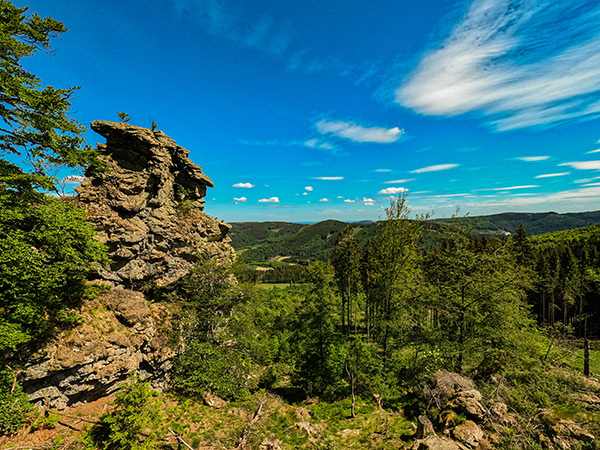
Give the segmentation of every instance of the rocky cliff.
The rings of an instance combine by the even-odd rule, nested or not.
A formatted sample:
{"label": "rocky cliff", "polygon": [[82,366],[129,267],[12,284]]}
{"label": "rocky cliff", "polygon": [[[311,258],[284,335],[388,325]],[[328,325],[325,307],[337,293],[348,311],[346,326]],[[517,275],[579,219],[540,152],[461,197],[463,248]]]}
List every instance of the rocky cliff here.
{"label": "rocky cliff", "polygon": [[99,144],[98,148],[107,170],[103,171],[89,169],[83,182],[77,190],[80,203],[84,206],[102,239],[108,246],[112,262],[109,268],[101,270],[100,277],[115,285],[136,289],[147,283],[166,285],[186,274],[193,263],[202,257],[233,258],[235,253],[229,244],[228,226],[203,213],[206,190],[214,184],[189,157],[189,151],[178,145],[161,131],[156,131],[123,123],[93,121],[90,128],[106,138],[106,144]]}
{"label": "rocky cliff", "polygon": [[74,329],[62,332],[38,352],[22,373],[21,383],[34,403],[54,409],[58,409],[96,399],[111,393],[130,373],[135,372],[143,379],[152,381],[154,387],[160,389],[167,381],[170,362],[178,342],[168,344],[171,312],[165,306],[151,305],[142,293],[135,291],[150,285],[164,286],[184,276],[198,259],[215,257],[218,261],[233,260],[235,255],[228,236],[229,226],[204,214],[204,196],[213,183],[188,157],[189,152],[163,133],[123,123],[96,121],[91,124],[92,129],[106,138],[106,144],[98,144],[105,170],[89,168],[82,184],[78,189],[80,204],[86,209],[101,238],[108,246],[111,264],[99,271],[100,280],[112,285],[112,289],[96,299],[86,301],[80,313],[82,323]]}
{"label": "rocky cliff", "polygon": [[162,390],[166,382],[171,364],[170,359],[175,355],[174,345],[169,345],[171,312],[163,305],[149,305],[142,293],[113,287],[109,292],[85,303],[79,314],[83,322],[78,327],[61,333],[36,354],[23,373],[22,385],[34,404],[52,409],[59,409],[98,399],[115,391],[119,383],[127,379],[128,375],[135,372],[143,380],[150,380],[156,389]]}

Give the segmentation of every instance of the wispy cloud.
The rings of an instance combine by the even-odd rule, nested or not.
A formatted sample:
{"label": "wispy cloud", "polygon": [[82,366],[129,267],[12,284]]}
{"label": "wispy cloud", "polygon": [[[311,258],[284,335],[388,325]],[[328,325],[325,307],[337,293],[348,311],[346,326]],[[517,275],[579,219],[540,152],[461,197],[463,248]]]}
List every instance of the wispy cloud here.
{"label": "wispy cloud", "polygon": [[576,3],[547,0],[533,0],[522,2],[510,0],[474,0],[460,21],[445,40],[426,52],[414,70],[395,91],[395,101],[422,114],[450,116],[476,111],[488,116],[488,124],[500,131],[526,127],[555,124],[563,121],[597,116],[600,112],[600,10],[596,0],[585,0]]}
{"label": "wispy cloud", "polygon": [[232,187],[241,188],[252,188],[256,186],[248,182],[239,182],[241,183],[236,183],[232,185]]}
{"label": "wispy cloud", "polygon": [[332,55],[323,56],[314,54],[300,42],[289,18],[272,15],[267,12],[256,12],[250,7],[251,3],[232,0],[173,0],[174,5],[179,12],[195,19],[205,32],[238,46],[261,52],[283,63],[287,71],[295,73],[312,74],[328,73],[342,77],[355,77],[357,84],[369,81],[377,75],[379,68],[373,64],[352,64]]}
{"label": "wispy cloud", "polygon": [[412,181],[414,181],[414,178],[410,179],[405,179],[393,180],[385,181],[384,184],[400,184]]}
{"label": "wispy cloud", "polygon": [[404,193],[408,191],[409,190],[403,187],[390,187],[379,191],[378,194],[382,194],[386,195],[389,194],[395,194]]}
{"label": "wispy cloud", "polygon": [[597,161],[578,161],[570,162],[559,164],[559,166],[568,166],[578,170],[600,170],[600,161],[596,160]]}
{"label": "wispy cloud", "polygon": [[272,197],[270,198],[266,198],[260,199],[259,198],[258,203],[279,203],[280,201],[278,197]]}
{"label": "wispy cloud", "polygon": [[350,199],[346,199],[345,198],[344,203],[355,203],[356,201],[357,200]]}
{"label": "wispy cloud", "polygon": [[318,201],[321,202],[328,202],[331,201],[327,198],[322,198]]}
{"label": "wispy cloud", "polygon": [[343,180],[344,178],[345,177],[337,176],[324,176],[322,177],[312,177],[312,179],[320,180],[333,181]]}
{"label": "wispy cloud", "polygon": [[458,167],[460,165],[456,164],[438,164],[440,165],[435,165],[429,166],[411,171],[411,173],[420,173],[433,172],[446,170]]}
{"label": "wispy cloud", "polygon": [[496,188],[478,189],[478,191],[507,191],[525,189],[535,188],[539,188],[541,186],[537,185],[521,185],[519,186],[502,187]]}
{"label": "wispy cloud", "polygon": [[312,191],[315,189],[311,186],[307,186],[303,189],[305,190],[308,191]]}
{"label": "wispy cloud", "polygon": [[593,150],[586,153],[588,154],[599,153],[600,151],[600,149],[595,149],[597,150]]}
{"label": "wispy cloud", "polygon": [[547,160],[551,157],[549,156],[525,156],[521,157],[516,157],[515,159],[527,162],[534,162]]}
{"label": "wispy cloud", "polygon": [[550,178],[557,177],[566,176],[570,174],[570,172],[562,172],[560,173],[555,173],[543,174],[535,176],[536,179],[543,178]]}
{"label": "wispy cloud", "polygon": [[384,173],[391,172],[391,169],[375,169],[374,172],[379,172]]}
{"label": "wispy cloud", "polygon": [[359,143],[392,143],[398,141],[405,131],[397,127],[390,128],[374,127],[367,127],[351,121],[333,121],[324,119],[318,121],[315,125],[318,132],[322,134],[349,140]]}
{"label": "wispy cloud", "polygon": [[328,142],[324,142],[319,140],[315,138],[314,138],[304,141],[303,145],[306,147],[324,150],[335,150],[336,148],[334,145]]}
{"label": "wispy cloud", "polygon": [[589,183],[594,181],[600,179],[600,176],[596,177],[594,177],[590,178],[582,179],[575,180],[575,183],[581,184],[582,183]]}
{"label": "wispy cloud", "polygon": [[242,197],[238,198],[234,198],[234,200],[236,203],[239,202],[247,202],[247,198],[245,197]]}

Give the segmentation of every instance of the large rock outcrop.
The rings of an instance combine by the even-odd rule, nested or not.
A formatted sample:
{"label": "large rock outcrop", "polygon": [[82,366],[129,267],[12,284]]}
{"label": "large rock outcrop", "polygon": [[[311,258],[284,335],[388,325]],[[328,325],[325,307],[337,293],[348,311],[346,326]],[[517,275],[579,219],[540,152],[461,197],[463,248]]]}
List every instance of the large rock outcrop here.
{"label": "large rock outcrop", "polygon": [[170,311],[160,304],[150,305],[141,293],[116,287],[96,299],[86,301],[80,313],[82,324],[73,329],[60,333],[33,357],[22,374],[22,385],[34,404],[53,409],[59,409],[98,399],[115,391],[121,382],[134,372],[143,380],[150,380],[155,388],[161,390],[168,381],[168,373],[176,345],[170,344]]}
{"label": "large rock outcrop", "polygon": [[106,171],[88,170],[85,179],[77,190],[80,202],[88,212],[89,220],[94,223],[102,239],[108,246],[112,262],[109,268],[101,269],[99,276],[115,285],[136,289],[149,282],[161,286],[171,283],[186,274],[195,261],[202,257],[233,258],[234,252],[227,236],[230,227],[203,213],[206,190],[214,184],[188,156],[190,152],[178,145],[161,131],[156,131],[123,123],[94,120],[90,127],[108,141],[97,146],[107,167]]}

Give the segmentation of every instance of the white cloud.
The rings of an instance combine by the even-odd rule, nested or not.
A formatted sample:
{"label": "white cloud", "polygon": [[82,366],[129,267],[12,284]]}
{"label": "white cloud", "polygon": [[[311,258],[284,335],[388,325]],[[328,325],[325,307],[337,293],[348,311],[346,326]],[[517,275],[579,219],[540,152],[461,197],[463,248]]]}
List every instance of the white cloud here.
{"label": "white cloud", "polygon": [[412,181],[414,181],[414,178],[410,179],[404,179],[385,181],[384,184],[400,184]]}
{"label": "white cloud", "polygon": [[239,198],[234,198],[234,201],[237,202],[247,202],[247,198],[245,197],[241,197]]}
{"label": "white cloud", "polygon": [[488,124],[500,131],[525,127],[555,124],[562,121],[598,116],[600,108],[600,35],[597,31],[600,25],[600,9],[595,2],[581,2],[576,9],[569,1],[542,0],[519,2],[503,0],[475,0],[445,40],[424,54],[416,68],[395,91],[395,101],[422,114],[451,116],[478,111],[489,117]]}
{"label": "white cloud", "polygon": [[573,169],[582,170],[600,170],[600,161],[596,160],[597,161],[578,161],[570,162],[559,164],[559,166],[569,166],[575,168]]}
{"label": "white cloud", "polygon": [[440,165],[435,165],[429,166],[415,170],[411,171],[411,173],[422,173],[440,171],[451,169],[460,166],[457,164],[438,164]]}
{"label": "white cloud", "polygon": [[391,169],[375,169],[374,172],[383,172],[381,173],[391,172]]}
{"label": "white cloud", "polygon": [[563,172],[561,173],[552,173],[535,176],[536,179],[543,178],[548,178],[565,176],[570,174],[570,172]]}
{"label": "white cloud", "polygon": [[522,185],[518,186],[514,186],[506,187],[496,188],[478,189],[478,191],[505,191],[516,190],[525,189],[536,188],[541,187],[538,185]]}
{"label": "white cloud", "polygon": [[315,138],[307,140],[306,140],[303,145],[307,147],[312,148],[326,150],[336,150],[336,147],[330,143],[321,141]]}
{"label": "white cloud", "polygon": [[588,154],[599,153],[600,151],[600,149],[595,149],[597,150],[593,150],[586,153]]}
{"label": "white cloud", "polygon": [[330,135],[360,143],[392,143],[397,141],[404,134],[404,130],[394,127],[389,129],[378,127],[364,127],[354,122],[342,121],[319,120],[315,125],[317,129],[321,134]]}
{"label": "white cloud", "polygon": [[335,198],[339,199],[343,199],[344,197],[340,195]]}
{"label": "white cloud", "polygon": [[551,157],[548,156],[523,156],[525,157],[520,157],[514,158],[523,161],[529,162],[533,162],[547,160]]}
{"label": "white cloud", "polygon": [[335,181],[342,180],[345,178],[340,176],[340,177],[335,176],[333,177],[312,177],[313,179],[331,181]]}
{"label": "white cloud", "polygon": [[600,176],[596,177],[594,177],[590,178],[582,179],[575,180],[575,183],[581,184],[582,183],[589,183],[594,181],[600,179]]}
{"label": "white cloud", "polygon": [[364,205],[368,206],[372,206],[376,203],[374,199],[365,197],[363,197],[363,201]]}
{"label": "white cloud", "polygon": [[304,189],[307,191],[312,191],[314,190],[312,186],[306,186]]}
{"label": "white cloud", "polygon": [[344,202],[347,203],[355,203],[356,201],[357,200],[349,199],[345,199]]}
{"label": "white cloud", "polygon": [[408,191],[409,190],[403,187],[390,187],[379,191],[378,194],[395,194],[404,193]]}
{"label": "white cloud", "polygon": [[331,201],[327,198],[322,198],[318,201],[321,202],[328,202]]}
{"label": "white cloud", "polygon": [[258,203],[279,203],[280,201],[278,197],[272,197],[270,198],[266,198],[260,199],[259,198]]}
{"label": "white cloud", "polygon": [[76,175],[70,175],[61,179],[60,181],[66,184],[80,184],[85,178],[84,176]]}
{"label": "white cloud", "polygon": [[253,188],[254,186],[253,184],[246,182],[242,183],[237,183],[232,185],[232,187],[241,188]]}
{"label": "white cloud", "polygon": [[303,192],[302,194],[303,196],[307,196],[309,194],[307,192]]}

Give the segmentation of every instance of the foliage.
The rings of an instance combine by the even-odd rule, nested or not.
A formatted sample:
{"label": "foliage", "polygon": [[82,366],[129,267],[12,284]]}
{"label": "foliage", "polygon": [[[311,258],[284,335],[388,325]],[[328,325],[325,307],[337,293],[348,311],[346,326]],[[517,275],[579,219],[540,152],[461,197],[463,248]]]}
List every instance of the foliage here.
{"label": "foliage", "polygon": [[162,294],[168,300],[181,303],[184,311],[188,316],[184,331],[186,335],[184,339],[214,340],[218,338],[217,334],[223,320],[230,313],[233,306],[240,299],[240,293],[235,278],[232,273],[230,264],[218,262],[214,259],[207,258],[199,261],[188,274],[163,290]]}
{"label": "foliage", "polygon": [[53,188],[54,180],[49,177],[48,170],[59,165],[66,165],[72,167],[86,166],[97,162],[94,151],[89,147],[84,147],[84,139],[79,135],[85,130],[82,126],[66,115],[70,107],[70,100],[76,88],[58,89],[51,87],[43,87],[41,81],[22,66],[21,59],[34,55],[37,50],[50,52],[50,39],[67,30],[63,24],[51,18],[41,18],[37,13],[28,18],[25,14],[27,8],[17,8],[8,1],[0,0],[0,83],[2,90],[0,97],[0,115],[3,120],[3,125],[0,129],[0,155],[17,155],[25,157],[32,170],[30,175],[23,172],[7,177],[2,173],[1,182],[14,186],[17,190],[25,180],[30,185],[47,188]]}
{"label": "foliage", "polygon": [[91,225],[85,222],[85,213],[75,206],[56,199],[32,196],[32,201],[27,202],[25,198],[0,187],[0,307],[3,313],[0,322],[0,354],[7,356],[27,343],[47,337],[57,326],[68,325],[72,318],[70,311],[80,305],[87,277],[93,272],[94,263],[103,261],[107,258],[104,247],[94,239],[95,233]]}
{"label": "foliage", "polygon": [[98,163],[92,150],[84,145],[84,140],[80,135],[84,130],[77,122],[67,117],[74,88],[62,89],[43,87],[40,80],[23,67],[21,60],[34,54],[38,50],[50,52],[50,39],[66,30],[63,24],[51,18],[42,18],[35,14],[30,17],[25,16],[26,8],[21,9],[4,0],[0,0],[0,114],[3,124],[0,128],[0,156],[25,157],[24,165],[30,172],[0,157],[0,311],[0,361],[22,355],[19,350],[48,336],[57,326],[73,324],[76,320],[73,311],[79,304],[87,276],[92,272],[93,263],[106,259],[103,247],[95,240],[92,226],[84,222],[84,213],[74,206],[45,196],[38,189],[54,189],[55,179],[51,177],[51,171],[59,166],[80,167]]}
{"label": "foliage", "polygon": [[493,349],[496,356],[501,355],[495,350],[513,351],[521,340],[521,333],[531,328],[533,324],[527,312],[524,289],[528,286],[529,274],[526,268],[517,266],[509,247],[505,242],[484,239],[474,240],[469,237],[470,228],[458,221],[441,249],[431,252],[427,257],[427,277],[434,286],[433,309],[434,320],[438,323],[436,339],[452,359],[456,371],[463,372],[465,360],[469,358],[472,365],[482,362],[474,360],[473,355],[484,355]]}
{"label": "foliage", "polygon": [[29,402],[27,395],[23,392],[18,384],[13,384],[14,381],[13,376],[9,371],[5,370],[0,372],[0,434],[10,434],[19,430],[26,421],[33,408]]}
{"label": "foliage", "polygon": [[104,414],[96,424],[86,432],[85,441],[87,448],[96,448],[104,450],[148,450],[156,447],[156,441],[159,436],[157,429],[161,419],[161,415],[147,383],[140,382],[136,377],[132,377],[129,382],[116,394],[114,403],[115,409],[108,413]]}
{"label": "foliage", "polygon": [[297,311],[297,320],[294,327],[295,354],[297,363],[294,378],[295,382],[304,389],[308,395],[323,395],[331,397],[335,397],[340,389],[346,350],[342,344],[341,334],[336,326],[337,320],[333,289],[333,272],[332,267],[321,262],[317,262],[309,267],[310,277],[310,286],[307,295]]}
{"label": "foliage", "polygon": [[174,389],[177,393],[191,397],[200,397],[205,393],[210,392],[229,400],[242,398],[249,394],[249,387],[252,387],[252,380],[250,376],[252,367],[250,361],[242,352],[235,348],[208,342],[193,341],[186,347],[185,351],[174,360],[172,375],[172,381]]}

